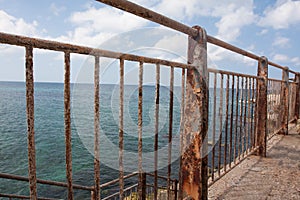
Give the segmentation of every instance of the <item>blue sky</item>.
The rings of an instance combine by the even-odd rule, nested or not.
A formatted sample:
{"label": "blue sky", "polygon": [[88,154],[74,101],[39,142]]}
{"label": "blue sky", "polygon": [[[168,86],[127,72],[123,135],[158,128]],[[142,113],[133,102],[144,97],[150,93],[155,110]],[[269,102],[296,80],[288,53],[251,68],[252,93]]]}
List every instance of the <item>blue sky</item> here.
{"label": "blue sky", "polygon": [[[87,46],[127,52],[184,61],[187,42],[185,35],[162,28],[158,25],[95,1],[85,0],[78,0],[74,1],[68,0],[45,0],[41,1],[35,0],[28,1],[12,0],[0,0],[0,31],[3,32],[65,42]],[[199,25],[205,28],[208,34],[247,50],[268,57],[271,61],[276,62],[284,66],[289,66],[292,70],[300,71],[300,44],[299,40],[300,30],[300,1],[282,0],[268,0],[264,1],[256,0],[230,0],[226,1],[196,0],[156,0],[152,1],[144,0],[135,0],[134,2],[181,22],[190,26]],[[63,54],[37,50],[35,54],[35,81],[58,82],[63,82]],[[231,53],[209,44],[208,53],[211,67],[252,74],[256,74],[256,67],[257,63],[246,58]],[[14,48],[4,45],[0,45],[0,81],[24,81],[24,50],[20,48]],[[72,56],[72,81],[75,82],[88,60],[83,56]],[[110,82],[111,77],[116,72],[112,70],[101,70],[106,75],[102,82]],[[270,76],[277,78],[281,76],[280,71],[270,68]],[[170,53],[179,56],[170,57]],[[150,47],[151,51],[144,51]],[[153,49],[160,49],[154,53]],[[162,51],[169,53],[165,55]],[[108,63],[112,61],[102,61]]]}

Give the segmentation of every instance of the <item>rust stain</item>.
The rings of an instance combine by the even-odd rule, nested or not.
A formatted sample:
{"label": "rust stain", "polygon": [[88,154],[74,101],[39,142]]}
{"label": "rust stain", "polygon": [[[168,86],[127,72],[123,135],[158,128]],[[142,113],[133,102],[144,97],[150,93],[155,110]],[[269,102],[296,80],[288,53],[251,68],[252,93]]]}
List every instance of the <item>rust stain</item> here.
{"label": "rust stain", "polygon": [[268,76],[268,62],[267,58],[263,57],[259,60],[258,69],[258,76],[260,76],[257,81],[258,94],[257,95],[257,116],[256,136],[257,142],[255,143],[259,146],[258,153],[261,156],[266,157],[266,151],[267,131],[267,88],[268,80],[267,82]]}
{"label": "rust stain", "polygon": [[193,27],[199,31],[198,37],[193,38],[189,36],[188,62],[195,68],[187,70],[187,78],[185,104],[185,115],[182,135],[183,139],[181,174],[181,181],[183,193],[183,198],[188,197],[191,199],[206,199],[207,197],[207,155],[207,139],[206,141],[208,123],[207,119],[208,115],[208,80],[207,63],[206,40],[206,35],[205,30],[203,30],[199,27]]}
{"label": "rust stain", "polygon": [[281,99],[281,111],[282,115],[281,120],[281,129],[279,133],[280,134],[288,135],[288,121],[289,103],[289,73],[288,68],[286,68],[282,70],[282,81],[283,81],[281,85],[281,95],[280,93]]}
{"label": "rust stain", "polygon": [[296,120],[299,119],[300,115],[299,117],[300,111],[300,73],[297,73],[295,76],[296,81],[295,79],[295,81],[297,85],[296,88],[295,106],[295,118]]}

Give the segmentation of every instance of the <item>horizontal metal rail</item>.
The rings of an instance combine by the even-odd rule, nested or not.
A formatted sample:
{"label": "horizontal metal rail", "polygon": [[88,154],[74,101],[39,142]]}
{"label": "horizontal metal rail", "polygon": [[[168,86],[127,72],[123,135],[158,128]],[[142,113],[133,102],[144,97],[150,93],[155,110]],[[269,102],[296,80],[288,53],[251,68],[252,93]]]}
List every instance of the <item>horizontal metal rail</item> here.
{"label": "horizontal metal rail", "polygon": [[198,31],[186,25],[171,19],[167,17],[148,9],[126,0],[113,0],[115,1],[107,0],[97,0],[95,1],[101,2],[119,9],[133,14],[135,15],[151,21],[181,32],[187,34],[187,35],[196,36],[198,35]]}
{"label": "horizontal metal rail", "polygon": [[283,83],[285,81],[281,80],[272,78],[268,78],[269,81],[278,82],[282,82]]}
{"label": "horizontal metal rail", "polygon": [[[164,180],[168,180],[168,179],[168,178],[163,176],[157,175],[157,178],[164,179]],[[151,173],[147,173],[145,174],[153,177],[155,177],[155,175]],[[177,179],[172,179],[170,178],[169,180],[172,182],[175,182],[176,180]]]}
{"label": "horizontal metal rail", "polygon": [[269,66],[272,66],[276,68],[282,69],[283,70],[288,68],[286,67],[284,67],[276,63],[269,61],[268,62]]}
{"label": "horizontal metal rail", "polygon": [[[29,178],[27,177],[15,175],[4,173],[0,173],[0,178],[15,180],[23,181],[28,182],[29,180]],[[37,179],[37,183],[49,185],[51,185],[63,187],[67,187],[67,183],[62,182],[52,181],[47,180]],[[73,184],[73,188],[78,189],[91,191],[95,189],[92,187],[79,185]]]}
{"label": "horizontal metal rail", "polygon": [[[126,0],[95,0],[114,7],[127,12],[131,13],[135,15],[151,21],[170,28],[186,34],[194,37],[197,36],[198,32],[197,30],[193,28],[181,23],[171,19],[163,15]],[[258,61],[260,57],[260,56],[232,45],[214,37],[209,35],[207,35],[207,42],[234,52],[240,54]],[[269,65],[271,65],[280,69],[284,69],[286,68],[282,66],[273,62],[269,61]]]}
{"label": "horizontal metal rail", "polygon": [[[30,199],[30,196],[20,195],[8,194],[0,193],[0,197],[6,197],[10,199],[14,198],[21,199]],[[59,200],[57,199],[51,198],[39,197],[38,200]]]}
{"label": "horizontal metal rail", "polygon": [[238,73],[230,71],[220,70],[216,69],[208,68],[208,72],[215,73],[219,73],[225,75],[223,74],[230,75],[239,76],[243,77],[252,78],[259,78],[259,76],[250,75],[246,74]]}
{"label": "horizontal metal rail", "polygon": [[[119,194],[119,192],[117,192],[104,198],[101,200],[107,200],[115,198],[117,198]],[[135,184],[131,186],[125,189],[124,188],[124,192],[132,190],[133,188],[137,188],[138,186],[138,184]]]}
{"label": "horizontal metal rail", "polygon": [[172,61],[160,59],[141,56],[131,54],[116,52],[83,46],[75,45],[64,43],[54,41],[39,39],[16,35],[8,34],[0,32],[0,43],[21,46],[31,46],[34,48],[51,50],[56,51],[64,52],[68,51],[68,52],[86,55],[100,56],[109,58],[122,59],[130,61],[145,62],[143,63],[158,64],[182,68],[187,69],[192,67],[190,65]]}
{"label": "horizontal metal rail", "polygon": [[[119,182],[119,178],[113,180],[100,185],[101,188],[106,187],[110,185],[111,185],[115,184]],[[124,176],[123,179],[127,179],[132,177],[138,175],[138,172],[135,172]]]}

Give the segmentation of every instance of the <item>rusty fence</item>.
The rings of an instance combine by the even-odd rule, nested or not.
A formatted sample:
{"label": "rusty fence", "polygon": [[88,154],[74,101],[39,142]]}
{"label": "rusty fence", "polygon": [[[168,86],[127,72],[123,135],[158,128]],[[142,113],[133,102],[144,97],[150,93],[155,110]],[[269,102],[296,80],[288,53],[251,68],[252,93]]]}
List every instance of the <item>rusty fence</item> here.
{"label": "rusty fence", "polygon": [[293,82],[289,82],[289,122],[293,121],[297,118],[295,116],[296,114],[296,109],[295,111],[296,104],[296,100],[295,102],[297,91],[297,86],[298,86],[296,82],[294,80]]}
{"label": "rusty fence", "polygon": [[[74,189],[90,190],[93,198],[100,199],[100,191],[106,187],[118,183],[119,192],[107,195],[104,199],[123,199],[125,195],[129,195],[128,191],[132,192],[136,190],[138,197],[144,199],[148,193],[156,198],[165,190],[168,197],[172,195],[176,198],[178,189],[177,180],[171,178],[171,167],[173,111],[174,68],[181,70],[182,84],[185,84],[185,79],[186,69],[191,67],[189,65],[170,61],[127,54],[107,51],[37,39],[0,33],[1,43],[20,46],[24,46],[26,53],[25,59],[26,73],[26,96],[28,131],[28,151],[29,177],[24,177],[7,174],[0,174],[1,178],[23,181],[28,181],[30,185],[30,199],[37,199],[37,184],[45,184],[66,187],[68,191],[68,199],[74,199]],[[33,48],[39,48],[64,52],[65,73],[64,82],[64,108],[65,130],[65,150],[66,172],[67,183],[64,183],[46,180],[39,180],[36,176],[35,152],[34,121],[34,88],[33,65]],[[94,186],[83,186],[74,184],[72,178],[72,167],[71,112],[70,73],[71,64],[70,53],[88,55],[94,57],[94,156]],[[100,83],[99,76],[100,60],[102,57],[119,59],[119,65],[119,146],[119,178],[100,185],[100,150],[99,146],[100,130],[100,104],[101,98],[99,98]],[[138,153],[138,172],[125,175],[123,163],[124,155],[124,74],[125,62],[131,60],[131,64],[135,62],[139,69],[138,94],[138,117],[138,145],[137,149]],[[143,136],[143,94],[144,90],[143,83],[143,68],[150,67],[149,64],[155,67],[156,80],[155,89],[155,114],[154,140],[153,149],[154,155],[153,164],[153,174],[145,173],[143,169],[143,144],[142,140]],[[160,79],[160,71],[161,67],[169,68],[170,78],[168,128],[168,151],[166,157],[167,166],[166,174],[158,175],[158,152],[159,132],[158,127],[159,123]],[[138,176],[137,184],[124,187],[124,180],[134,176]],[[147,177],[153,177],[153,184],[147,183]],[[0,196],[7,197],[17,197],[17,196],[6,194],[0,194]],[[183,109],[184,103],[181,103]],[[21,198],[29,198],[24,196]]]}
{"label": "rusty fence", "polygon": [[273,136],[274,134],[278,133],[281,129],[281,121],[279,120],[281,115],[281,104],[280,100],[281,100],[280,96],[281,92],[281,85],[283,82],[282,80],[270,79],[268,81],[268,100],[267,98],[268,104],[268,116],[267,120],[268,124],[267,123],[268,129],[268,136],[269,138]]}
{"label": "rusty fence", "polygon": [[254,76],[223,71],[209,69],[210,77],[213,81],[213,88],[210,92],[211,110],[211,117],[210,121],[212,126],[211,133],[211,139],[209,143],[211,147],[210,155],[209,159],[210,163],[210,174],[210,185],[212,184],[224,175],[229,170],[235,166],[248,155],[253,153],[256,149],[255,142],[256,119],[255,115],[256,111],[256,102],[257,79],[259,77]]}
{"label": "rusty fence", "polygon": [[[254,153],[261,156],[266,156],[266,146],[268,138],[277,133],[288,134],[288,123],[297,120],[299,116],[300,74],[270,61],[265,57],[258,56],[208,35],[203,28],[196,26],[192,28],[135,4],[124,0],[99,0],[102,2],[181,32],[188,35],[188,64],[118,52],[104,50],[15,35],[0,33],[0,44],[22,46],[25,51],[27,132],[28,144],[28,177],[10,174],[0,173],[0,178],[29,182],[29,196],[0,193],[0,197],[28,199],[55,199],[51,197],[41,197],[37,184],[52,185],[66,188],[68,199],[74,199],[74,190],[86,190],[90,192],[92,199],[182,199],[187,196],[197,199],[207,199],[208,187],[218,180],[248,156]],[[66,182],[61,182],[39,179],[36,174],[37,169],[36,165],[35,140],[35,134],[33,56],[33,49],[45,49],[64,53],[64,121]],[[94,166],[94,182],[92,186],[74,184],[72,172],[72,152],[71,111],[71,93],[70,72],[72,68],[70,54],[83,54],[93,58],[94,62],[93,108],[94,126],[93,140]],[[101,153],[99,145],[101,132],[100,128],[101,110],[100,81],[99,72],[101,58],[109,58],[118,60],[119,81],[118,116],[118,130],[115,134],[118,139],[118,178],[102,184],[100,171]],[[125,126],[124,117],[125,75],[124,70],[129,63],[138,67],[137,106],[137,144],[136,149],[138,157],[136,162],[137,172],[125,174],[124,158]],[[207,59],[207,43],[213,44],[257,61],[257,75],[250,75],[208,68]],[[153,155],[151,172],[145,172],[144,167],[143,137],[145,133],[143,116],[144,108],[143,101],[146,93],[143,80],[145,68],[153,68],[155,76],[155,92],[152,100],[155,104],[154,113],[153,141],[152,145]],[[158,152],[159,141],[163,140],[159,132],[161,88],[161,68],[168,68],[169,76],[168,110],[167,125],[167,154],[163,155],[166,168],[163,172],[158,169],[159,156]],[[181,85],[178,94],[180,100],[177,112],[180,116],[175,118],[174,95],[174,71],[180,72]],[[178,162],[173,162],[172,157],[175,139],[174,127],[175,123],[179,124],[179,145],[180,153]],[[268,76],[271,66],[282,70],[282,79],[274,79]],[[117,191],[105,195],[101,194],[102,189],[112,186],[118,187]],[[135,179],[135,184],[127,184],[127,179]],[[294,78],[289,81],[289,74],[294,74]]]}

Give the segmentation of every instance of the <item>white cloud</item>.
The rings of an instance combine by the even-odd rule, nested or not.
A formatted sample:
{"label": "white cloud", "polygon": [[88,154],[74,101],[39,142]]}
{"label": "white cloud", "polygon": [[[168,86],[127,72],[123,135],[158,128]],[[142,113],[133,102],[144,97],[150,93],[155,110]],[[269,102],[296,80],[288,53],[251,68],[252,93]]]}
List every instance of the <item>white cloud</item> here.
{"label": "white cloud", "polygon": [[290,60],[288,56],[283,54],[276,54],[273,56],[273,60],[276,62],[286,62]]}
{"label": "white cloud", "polygon": [[9,14],[2,10],[0,10],[0,31],[3,32],[7,33],[24,35],[29,36],[36,36],[38,31],[37,32],[37,28],[38,24],[37,21],[30,22],[26,22],[23,18],[17,18],[13,16],[9,15]]}
{"label": "white cloud", "polygon": [[299,13],[300,7],[300,1],[294,1],[288,0],[284,1],[278,0],[276,4],[272,7],[267,8],[264,13],[264,17],[260,20],[258,24],[262,26],[270,26],[274,28],[275,29],[284,29],[289,28],[290,25],[299,24],[300,22],[300,11]]}
{"label": "white cloud", "polygon": [[[2,32],[10,34],[26,36],[33,37],[37,37],[39,36],[39,32],[37,28],[38,24],[37,21],[30,22],[26,22],[23,18],[17,18],[9,14],[2,10],[0,10],[0,32]],[[22,53],[23,52],[25,52],[23,48],[10,45],[2,45],[0,48],[2,54],[5,55],[10,55],[14,54],[18,56],[15,57],[17,57],[21,56],[23,60]]]}
{"label": "white cloud", "polygon": [[146,0],[132,0],[130,1],[136,4],[140,5],[147,8],[152,7],[157,4],[160,0],[150,0],[152,1]]}
{"label": "white cloud", "polygon": [[175,34],[169,37],[170,36],[165,36],[154,45],[155,48],[164,49],[171,51],[178,55],[179,57],[183,57],[186,58],[187,50],[187,46],[188,42],[187,37],[185,37],[181,34],[177,33],[179,34]]}
{"label": "white cloud", "polygon": [[284,48],[289,47],[289,45],[290,39],[285,37],[278,36],[278,38],[277,36],[272,44],[274,46]]}
{"label": "white cloud", "polygon": [[298,57],[290,57],[286,55],[282,54],[276,54],[273,56],[273,60],[276,62],[280,62],[279,63],[281,62],[295,65],[300,66],[300,58]]}
{"label": "white cloud", "polygon": [[73,13],[70,19],[71,22],[76,25],[85,26],[91,27],[93,31],[98,32],[96,31],[113,32],[121,32],[128,31],[141,26],[145,25],[147,21],[133,15],[116,9],[111,7],[105,7],[97,9],[91,6],[88,10],[81,12],[77,12]]}
{"label": "white cloud", "polygon": [[[147,7],[162,14],[180,21],[181,20],[193,19],[198,16],[210,16],[221,19],[216,25],[218,29],[218,37],[227,41],[233,41],[240,35],[240,31],[242,27],[253,23],[255,16],[252,11],[253,9],[253,4],[252,0],[238,1],[240,0],[231,0],[226,2],[220,1],[214,1],[206,0],[202,1],[194,0],[188,0],[184,1],[180,0],[176,0],[172,1],[172,7],[168,0],[156,0],[150,3],[145,0],[135,0],[136,3]],[[71,13],[69,20],[73,25],[74,29],[63,35],[54,39],[56,40],[96,47],[113,36],[121,33],[144,27],[148,24],[148,21],[128,13],[113,8],[108,6],[96,8],[91,4],[88,4],[85,11]],[[56,8],[54,3],[54,8]]]}
{"label": "white cloud", "polygon": [[58,7],[60,6],[58,6],[54,3],[53,2],[50,6],[50,10],[54,13],[53,14],[57,16],[62,12],[66,10],[66,7],[62,6]]}
{"label": "white cloud", "polygon": [[[221,62],[221,63],[225,61],[228,62],[232,62],[242,64],[244,64],[248,66],[252,66],[256,64],[257,63],[256,61],[252,59],[236,53],[230,51],[220,47],[208,44],[208,58],[210,61],[210,63],[218,63]],[[248,49],[252,50],[255,48],[254,45],[251,45]],[[214,66],[218,66],[215,64],[214,64]],[[251,52],[250,50],[249,52]]]}
{"label": "white cloud", "polygon": [[221,17],[227,14],[231,11],[241,7],[252,7],[252,0],[239,1],[239,0],[220,1],[202,0],[203,1],[195,0],[188,0],[184,1],[180,0],[173,0],[171,6],[169,0],[163,0],[155,6],[153,9],[169,17],[175,18],[180,20],[187,19],[191,19],[197,16],[206,16]]}
{"label": "white cloud", "polygon": [[264,35],[268,33],[270,31],[268,29],[264,29],[262,30],[258,33],[256,34],[259,35]]}
{"label": "white cloud", "polygon": [[75,12],[70,16],[69,21],[75,26],[74,30],[68,32],[67,36],[61,36],[55,40],[65,41],[73,43],[96,47],[98,46],[106,40],[112,37],[113,35],[143,27],[148,23],[147,21],[128,13],[115,9],[111,7],[103,7],[98,9],[90,6],[85,11],[79,12]]}
{"label": "white cloud", "polygon": [[173,0],[170,7],[170,0],[162,0],[154,9],[165,15],[176,19],[177,20],[188,20],[196,18],[194,17],[204,16],[217,18],[221,19],[215,24],[218,29],[218,37],[227,41],[234,41],[240,34],[241,28],[245,26],[253,23],[256,17],[253,11],[253,1],[251,0],[240,1],[236,0],[224,1],[216,1],[204,0],[200,1],[196,0]]}
{"label": "white cloud", "polygon": [[291,59],[291,62],[300,64],[300,58],[299,57],[295,57]]}
{"label": "white cloud", "polygon": [[216,25],[218,28],[218,37],[223,39],[222,40],[230,41],[234,41],[240,34],[240,31],[242,27],[252,24],[256,18],[253,12],[252,7],[241,7],[231,11],[221,17],[221,19]]}

